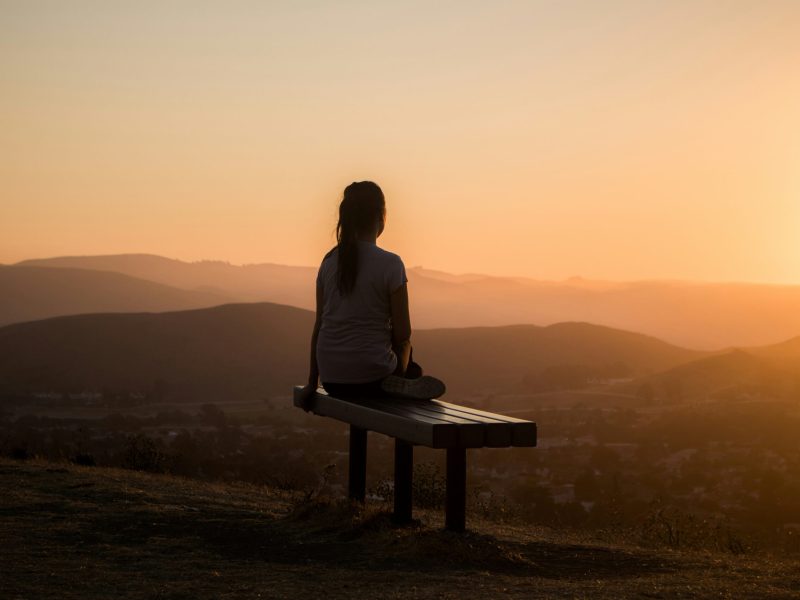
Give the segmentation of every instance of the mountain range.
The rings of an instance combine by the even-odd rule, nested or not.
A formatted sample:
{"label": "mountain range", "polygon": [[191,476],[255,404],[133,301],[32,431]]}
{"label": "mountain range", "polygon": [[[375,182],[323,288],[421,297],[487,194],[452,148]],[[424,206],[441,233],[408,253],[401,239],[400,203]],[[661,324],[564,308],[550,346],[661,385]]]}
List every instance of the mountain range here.
{"label": "mountain range", "polygon": [[[706,283],[673,281],[604,282],[573,278],[558,282],[474,274],[456,275],[416,267],[408,269],[413,324],[416,329],[532,324],[542,326],[567,321],[589,322],[614,328],[644,333],[681,346],[704,350],[772,344],[800,335],[800,286],[735,283]],[[268,264],[234,265],[218,261],[185,262],[147,254],[64,257],[29,260],[0,269],[0,288],[4,291],[0,308],[0,324],[82,312],[112,311],[178,310],[230,302],[271,302],[313,309],[315,268]],[[107,277],[98,276],[95,283],[86,270],[124,275],[125,292],[116,294]],[[52,272],[57,269],[65,270],[58,280]],[[17,269],[27,269],[27,275],[13,275]]]}
{"label": "mountain range", "polygon": [[183,289],[111,271],[104,271],[79,268],[62,268],[38,266],[0,266],[0,325],[41,319],[54,316],[102,312],[129,312],[179,310],[212,306],[232,301],[229,296],[211,291]]}
{"label": "mountain range", "polygon": [[[200,398],[222,402],[231,399],[287,395],[292,385],[304,382],[307,373],[308,347],[314,313],[299,308],[268,303],[249,303],[173,312],[74,315],[14,324],[0,328],[0,393],[9,395],[46,391],[122,390],[147,393],[158,389],[177,399]],[[765,374],[800,373],[799,338],[774,346],[716,354],[687,350],[648,336],[585,323],[562,323],[544,327],[528,325],[424,330],[414,333],[415,356],[429,372],[444,378],[451,394],[518,390],[525,379],[550,367],[575,366],[598,368],[620,365],[629,377],[656,383],[678,377],[702,384],[704,394],[741,381],[761,381]]]}

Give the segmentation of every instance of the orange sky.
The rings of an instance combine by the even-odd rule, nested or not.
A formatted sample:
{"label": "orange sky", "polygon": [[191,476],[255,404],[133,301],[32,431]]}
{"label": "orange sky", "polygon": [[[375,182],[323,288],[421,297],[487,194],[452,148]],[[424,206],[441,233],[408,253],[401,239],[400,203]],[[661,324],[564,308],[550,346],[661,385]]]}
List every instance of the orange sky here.
{"label": "orange sky", "polygon": [[800,1],[645,2],[167,2],[0,2],[0,263],[53,255],[147,252],[178,258],[316,265],[331,242],[339,193],[352,180],[373,179],[386,191],[390,222],[381,244],[400,253],[409,266],[559,279],[573,275],[612,279],[673,278],[800,282]]}

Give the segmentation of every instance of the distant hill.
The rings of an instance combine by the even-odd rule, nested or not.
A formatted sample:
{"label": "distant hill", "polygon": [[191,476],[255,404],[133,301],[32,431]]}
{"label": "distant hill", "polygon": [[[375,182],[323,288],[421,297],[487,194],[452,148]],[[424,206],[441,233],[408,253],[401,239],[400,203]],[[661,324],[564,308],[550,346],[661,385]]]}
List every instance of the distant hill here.
{"label": "distant hill", "polygon": [[704,355],[700,352],[678,347],[649,336],[585,323],[561,323],[543,327],[528,325],[450,329],[419,330],[414,335],[415,357],[433,373],[440,374],[453,386],[455,382],[464,389],[487,388],[507,388],[547,367],[567,365],[602,367],[621,363],[629,368],[631,373],[637,375],[665,370]]}
{"label": "distant hill", "polygon": [[[178,312],[76,315],[0,327],[0,389],[7,391],[74,391],[105,388],[138,391],[165,389],[172,395],[214,398],[223,403],[227,398],[256,397],[272,394],[288,394],[293,384],[302,383],[306,379],[309,341],[314,316],[310,311],[268,303],[222,305],[211,308]],[[547,327],[525,326],[418,331],[414,334],[415,356],[429,372],[444,377],[452,394],[484,389],[506,389],[519,383],[526,375],[548,366],[566,364],[605,365],[623,361],[638,373],[659,371],[696,358],[700,353],[675,347],[650,337],[583,323],[566,323]]]}
{"label": "distant hill", "polygon": [[800,372],[800,336],[799,336],[781,343],[763,347],[747,349],[748,351],[755,355],[769,360],[785,368]]}
{"label": "distant hill", "polygon": [[55,268],[36,266],[0,266],[0,325],[46,318],[54,316],[86,313],[178,310],[212,306],[230,301],[224,294],[205,291],[188,291],[110,271],[100,271],[78,268]]}
{"label": "distant hill", "polygon": [[78,268],[111,271],[183,289],[210,291],[224,295],[231,301],[247,302],[266,301],[312,309],[314,301],[315,268],[270,264],[234,265],[221,261],[208,261],[186,262],[148,254],[124,254],[120,255],[86,256],[72,256],[22,261],[16,265]]}
{"label": "distant hill", "polygon": [[688,400],[699,401],[715,398],[742,399],[767,397],[772,398],[783,397],[796,391],[800,369],[788,370],[782,356],[778,353],[759,348],[751,351],[733,350],[722,354],[700,358],[644,379],[641,383],[646,382],[664,391],[668,400]]}
{"label": "distant hill", "polygon": [[[800,335],[800,286],[735,283],[703,283],[671,281],[608,282],[587,280],[577,277],[555,282],[474,274],[456,275],[416,267],[408,269],[413,325],[418,328],[497,326],[523,323],[545,325],[567,321],[590,322],[624,330],[642,332],[681,346],[709,350],[738,346],[761,346]],[[106,256],[62,257],[24,261],[18,265],[81,268],[113,271],[183,289],[213,291],[225,295],[232,301],[267,301],[313,309],[316,267],[294,267],[270,264],[234,265],[218,261],[183,262],[152,255],[132,254]]]}
{"label": "distant hill", "polygon": [[303,382],[307,374],[307,354],[313,315],[308,311],[286,306],[267,304],[234,304],[205,309],[176,312],[78,315],[10,325],[0,329],[0,386],[7,391],[51,390],[66,391],[113,389],[145,392],[159,388],[176,397],[218,398],[222,402],[229,398],[289,392],[291,383]]}

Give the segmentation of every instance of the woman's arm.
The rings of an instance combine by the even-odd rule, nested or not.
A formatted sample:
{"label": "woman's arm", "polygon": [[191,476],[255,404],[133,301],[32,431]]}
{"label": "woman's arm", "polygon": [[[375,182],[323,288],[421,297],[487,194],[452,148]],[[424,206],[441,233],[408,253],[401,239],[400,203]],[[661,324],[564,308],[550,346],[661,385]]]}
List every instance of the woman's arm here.
{"label": "woman's arm", "polygon": [[323,300],[323,292],[322,288],[318,286],[316,290],[316,317],[312,332],[311,338],[309,364],[309,374],[307,384],[301,392],[301,397],[304,402],[308,400],[316,391],[319,384],[319,372],[316,354],[318,336],[321,324]]}
{"label": "woman's arm", "polygon": [[308,384],[313,385],[315,390],[319,383],[319,373],[316,355],[317,342],[322,318],[323,296],[323,288],[318,286],[316,289],[316,317],[311,338],[309,375]]}
{"label": "woman's arm", "polygon": [[395,375],[404,376],[409,364],[411,349],[411,330],[407,284],[404,283],[392,293],[390,297],[392,328],[392,347],[398,359]]}

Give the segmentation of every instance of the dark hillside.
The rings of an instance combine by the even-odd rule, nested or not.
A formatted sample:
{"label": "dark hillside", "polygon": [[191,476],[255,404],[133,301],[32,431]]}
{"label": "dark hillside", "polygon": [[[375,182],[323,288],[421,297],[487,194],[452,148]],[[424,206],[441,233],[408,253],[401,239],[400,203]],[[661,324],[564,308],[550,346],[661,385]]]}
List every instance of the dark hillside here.
{"label": "dark hillside", "polygon": [[[55,392],[109,389],[123,391],[148,392],[156,389],[178,398],[191,395],[223,401],[238,397],[259,398],[269,394],[288,394],[293,384],[304,382],[307,373],[308,347],[313,318],[311,311],[267,303],[225,305],[207,309],[159,313],[77,315],[0,327],[0,385],[6,393]],[[583,323],[566,323],[547,327],[525,326],[419,331],[414,333],[415,356],[430,372],[445,378],[452,393],[517,386],[527,376],[549,366],[565,364],[599,366],[622,364],[635,374],[663,370],[701,355],[646,336]]]}
{"label": "dark hillside", "polygon": [[704,353],[678,347],[649,336],[585,323],[560,323],[545,327],[526,325],[486,328],[440,329],[419,331],[414,334],[414,340],[421,350],[418,357],[432,372],[439,373],[450,383],[452,388],[464,390],[491,387],[504,387],[515,384],[547,367],[566,365],[601,367],[622,366],[631,376],[664,370],[704,355]]}
{"label": "dark hillside", "polygon": [[205,309],[179,312],[79,315],[11,325],[0,329],[0,382],[7,391],[22,393],[37,390],[73,391],[110,389],[143,392],[159,389],[171,396],[229,399],[287,392],[291,383],[303,380],[306,375],[308,337],[313,321],[311,312],[286,306],[267,304],[234,304]]}

